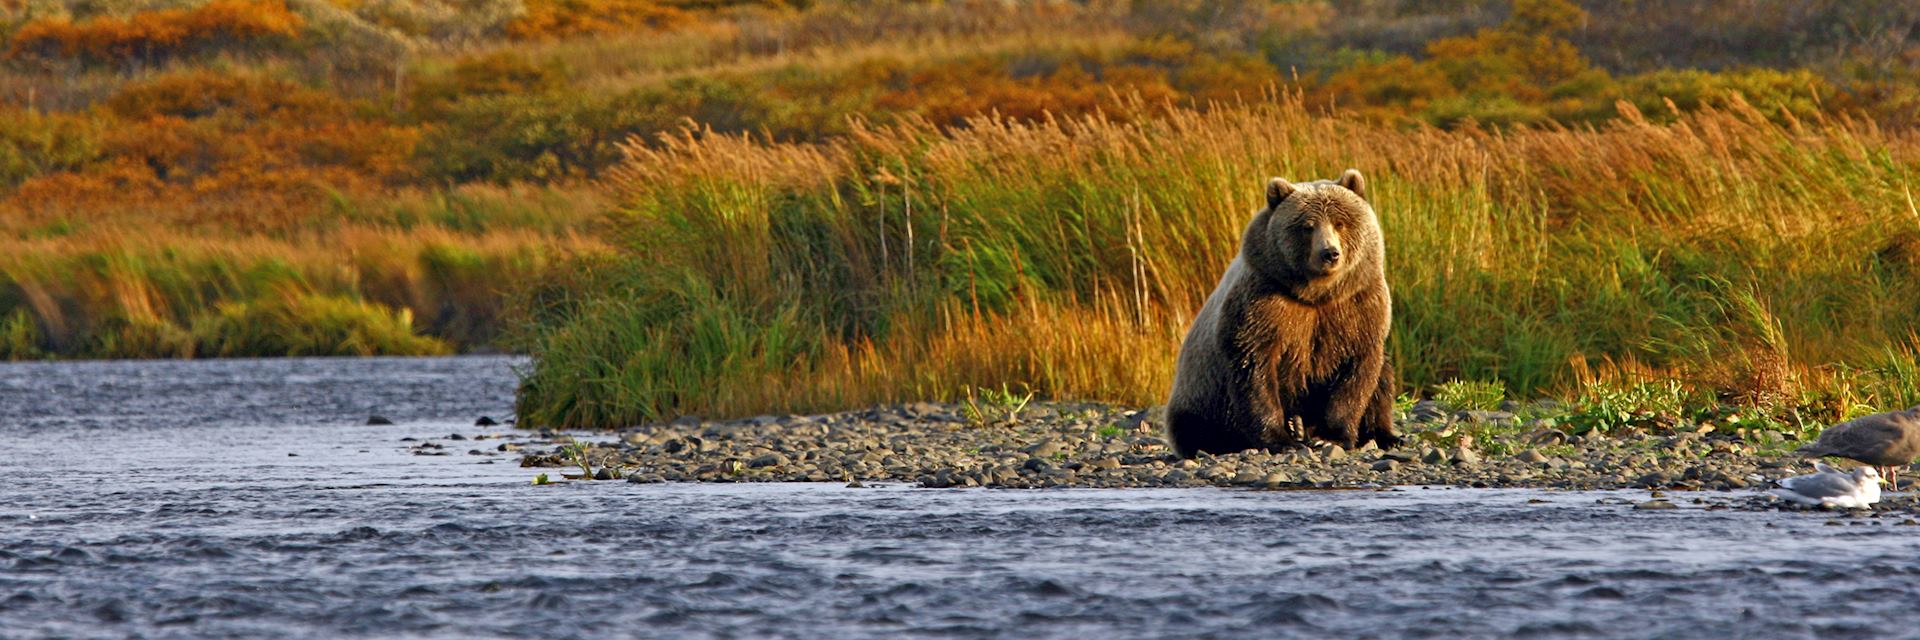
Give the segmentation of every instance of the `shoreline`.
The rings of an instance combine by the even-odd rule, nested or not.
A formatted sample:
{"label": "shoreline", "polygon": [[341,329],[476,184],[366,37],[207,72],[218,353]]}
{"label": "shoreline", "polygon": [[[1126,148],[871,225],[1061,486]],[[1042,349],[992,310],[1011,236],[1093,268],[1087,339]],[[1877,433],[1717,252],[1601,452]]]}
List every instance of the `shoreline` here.
{"label": "shoreline", "polygon": [[[1070,488],[1231,487],[1290,490],[1319,490],[1430,486],[1572,490],[1752,491],[1762,507],[1775,502],[1765,490],[1775,479],[1812,472],[1811,461],[1790,454],[1792,443],[1766,448],[1744,437],[1676,421],[1662,432],[1574,435],[1538,419],[1524,425],[1513,413],[1498,411],[1447,411],[1423,401],[1396,423],[1406,442],[1391,451],[1364,445],[1352,451],[1331,444],[1276,453],[1254,451],[1181,459],[1170,451],[1151,410],[1094,403],[1043,403],[982,416],[979,407],[921,402],[810,416],[765,416],[723,421],[688,418],[620,431],[618,441],[598,443],[576,442],[564,434],[552,436],[553,448],[527,448],[522,467],[586,469],[598,479],[636,482],[797,482],[896,483],[928,488]],[[1916,511],[1912,497],[1888,496],[1877,508]],[[1903,474],[1901,488],[1910,491],[1915,485]]]}

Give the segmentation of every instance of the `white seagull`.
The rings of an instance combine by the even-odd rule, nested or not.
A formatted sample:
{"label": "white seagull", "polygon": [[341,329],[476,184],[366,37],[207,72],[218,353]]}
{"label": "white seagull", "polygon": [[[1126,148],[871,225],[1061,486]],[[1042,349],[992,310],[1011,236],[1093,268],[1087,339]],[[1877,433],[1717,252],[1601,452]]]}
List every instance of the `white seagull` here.
{"label": "white seagull", "polygon": [[1782,479],[1775,483],[1779,486],[1772,492],[1783,499],[1800,505],[1848,508],[1865,508],[1877,502],[1880,498],[1879,484],[1883,481],[1880,475],[1872,466],[1861,466],[1846,472],[1822,463],[1815,463],[1817,473]]}

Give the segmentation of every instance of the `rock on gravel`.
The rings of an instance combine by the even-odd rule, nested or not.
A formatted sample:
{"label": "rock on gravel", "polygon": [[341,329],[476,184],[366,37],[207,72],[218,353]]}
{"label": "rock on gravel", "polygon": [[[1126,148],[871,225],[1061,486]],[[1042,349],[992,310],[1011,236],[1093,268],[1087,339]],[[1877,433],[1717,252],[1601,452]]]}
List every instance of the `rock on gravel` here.
{"label": "rock on gravel", "polygon": [[778,453],[768,453],[751,458],[747,465],[750,468],[761,468],[782,466],[788,464],[788,459],[785,455]]}

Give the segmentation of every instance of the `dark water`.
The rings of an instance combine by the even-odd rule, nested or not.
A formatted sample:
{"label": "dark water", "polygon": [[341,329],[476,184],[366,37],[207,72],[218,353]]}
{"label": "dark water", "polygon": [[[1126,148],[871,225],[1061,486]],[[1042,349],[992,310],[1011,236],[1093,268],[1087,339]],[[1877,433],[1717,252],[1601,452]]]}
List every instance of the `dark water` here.
{"label": "dark water", "polygon": [[[469,426],[479,414],[504,415],[511,401],[511,359],[464,358],[0,365],[0,637],[893,637],[897,636],[1136,637],[1912,637],[1920,633],[1920,527],[1811,514],[1722,511],[1636,511],[1600,500],[1644,494],[1458,490],[1263,492],[1226,490],[1044,491],[849,489],[832,485],[640,485],[607,481],[535,488],[510,454],[474,455],[499,443],[445,438],[503,431]],[[413,456],[407,437],[433,438],[453,456]],[[393,417],[398,426],[360,426],[370,412]]]}

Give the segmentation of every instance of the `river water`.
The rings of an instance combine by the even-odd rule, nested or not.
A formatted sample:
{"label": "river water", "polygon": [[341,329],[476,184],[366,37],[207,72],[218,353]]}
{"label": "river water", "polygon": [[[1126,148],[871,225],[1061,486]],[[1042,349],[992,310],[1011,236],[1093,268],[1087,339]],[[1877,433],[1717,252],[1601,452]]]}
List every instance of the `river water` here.
{"label": "river water", "polygon": [[[473,427],[476,417],[510,412],[515,361],[501,356],[433,359],[324,359],[0,364],[0,637],[1126,637],[1911,637],[1920,632],[1920,528],[1882,519],[1732,510],[1635,511],[1626,505],[1645,493],[1428,489],[1298,492],[1207,489],[1101,490],[926,490],[900,486],[852,489],[837,485],[645,485],[603,481],[535,487],[514,454],[496,451],[509,427]],[[396,426],[364,426],[370,413],[391,417]]]}

